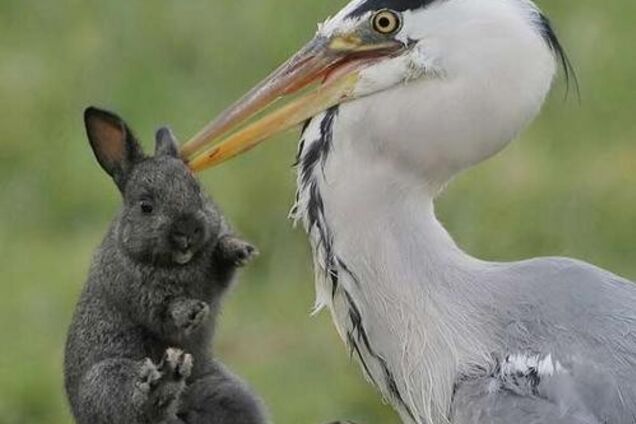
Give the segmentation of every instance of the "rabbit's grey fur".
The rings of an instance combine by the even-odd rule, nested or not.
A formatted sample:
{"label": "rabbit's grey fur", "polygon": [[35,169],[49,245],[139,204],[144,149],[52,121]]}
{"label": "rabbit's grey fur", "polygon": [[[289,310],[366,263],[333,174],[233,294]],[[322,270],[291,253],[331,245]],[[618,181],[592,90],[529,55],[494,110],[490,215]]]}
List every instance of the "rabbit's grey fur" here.
{"label": "rabbit's grey fur", "polygon": [[85,113],[85,122],[90,143],[100,164],[114,180],[123,196],[123,204],[95,255],[88,279],[77,306],[67,339],[65,359],[65,385],[74,417],[79,424],[187,423],[192,424],[259,424],[267,421],[260,402],[246,386],[208,353],[222,296],[230,284],[235,268],[247,262],[254,253],[252,246],[234,236],[216,206],[201,190],[198,182],[178,155],[176,143],[168,129],[157,132],[156,151],[153,157],[145,156],[129,128],[117,115],[90,107]]}

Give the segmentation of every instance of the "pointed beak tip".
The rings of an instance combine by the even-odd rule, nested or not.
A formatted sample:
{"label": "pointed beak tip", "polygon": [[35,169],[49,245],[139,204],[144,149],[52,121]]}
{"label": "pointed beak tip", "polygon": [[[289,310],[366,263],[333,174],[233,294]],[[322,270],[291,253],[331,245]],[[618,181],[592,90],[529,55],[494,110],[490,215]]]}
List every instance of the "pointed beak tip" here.
{"label": "pointed beak tip", "polygon": [[[274,135],[301,123],[334,105],[355,98],[354,90],[359,79],[359,68],[369,61],[369,57],[355,57],[351,61],[344,52],[335,53],[329,46],[325,39],[317,37],[267,78],[255,87],[243,98],[229,108],[181,148],[181,153],[192,170],[197,172],[220,163],[246,151]],[[240,126],[281,98],[295,93],[312,84],[316,86],[296,99],[269,113],[252,123],[233,133]],[[205,148],[215,143],[212,147]]]}

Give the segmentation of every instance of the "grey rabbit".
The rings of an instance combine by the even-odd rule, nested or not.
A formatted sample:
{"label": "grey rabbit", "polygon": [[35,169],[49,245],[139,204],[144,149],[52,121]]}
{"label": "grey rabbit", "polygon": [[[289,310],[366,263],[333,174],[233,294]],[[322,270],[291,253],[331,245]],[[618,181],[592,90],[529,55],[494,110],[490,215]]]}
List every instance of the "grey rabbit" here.
{"label": "grey rabbit", "polygon": [[138,423],[195,424],[258,424],[268,422],[262,403],[243,382],[233,375],[219,362],[209,357],[208,349],[211,343],[222,296],[231,282],[235,269],[244,264],[256,253],[254,247],[234,235],[215,204],[201,190],[198,182],[178,155],[177,143],[167,128],[157,131],[155,156],[146,156],[126,123],[115,114],[95,108],[87,108],[84,117],[88,138],[99,164],[111,176],[123,197],[123,203],[94,257],[87,282],[78,302],[68,334],[65,356],[65,388],[77,424],[134,424]]}

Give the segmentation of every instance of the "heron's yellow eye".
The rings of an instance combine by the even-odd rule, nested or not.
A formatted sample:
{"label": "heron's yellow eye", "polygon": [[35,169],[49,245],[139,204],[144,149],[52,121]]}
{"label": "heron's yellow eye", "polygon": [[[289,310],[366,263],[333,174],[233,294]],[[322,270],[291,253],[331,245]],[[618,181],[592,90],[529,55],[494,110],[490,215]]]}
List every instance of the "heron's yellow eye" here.
{"label": "heron's yellow eye", "polygon": [[396,12],[388,9],[384,9],[377,12],[372,16],[371,21],[374,30],[382,34],[392,34],[396,32],[400,29],[401,25],[401,20],[400,15]]}

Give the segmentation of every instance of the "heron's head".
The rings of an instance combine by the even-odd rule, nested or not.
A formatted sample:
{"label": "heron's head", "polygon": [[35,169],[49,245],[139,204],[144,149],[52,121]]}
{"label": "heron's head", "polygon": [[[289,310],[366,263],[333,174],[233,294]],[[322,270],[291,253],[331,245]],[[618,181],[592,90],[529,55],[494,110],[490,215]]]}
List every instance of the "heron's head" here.
{"label": "heron's head", "polygon": [[[547,20],[530,0],[354,0],[333,17],[321,24],[315,37],[279,68],[182,147],[182,153],[193,169],[199,170],[233,157],[277,133],[299,124],[333,106],[342,104],[341,112],[349,118],[347,124],[352,136],[383,144],[381,150],[425,170],[443,163],[444,172],[450,172],[481,160],[499,150],[537,113],[550,87],[556,68],[555,59],[567,60]],[[298,97],[266,114],[248,126],[244,124],[276,101],[299,92]]]}

